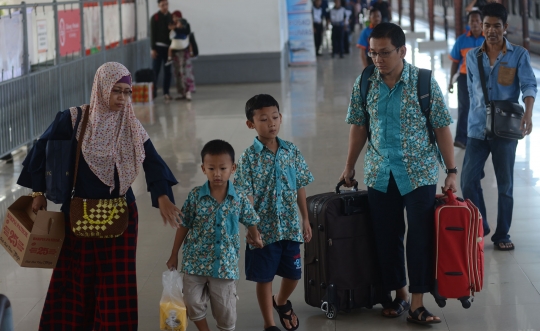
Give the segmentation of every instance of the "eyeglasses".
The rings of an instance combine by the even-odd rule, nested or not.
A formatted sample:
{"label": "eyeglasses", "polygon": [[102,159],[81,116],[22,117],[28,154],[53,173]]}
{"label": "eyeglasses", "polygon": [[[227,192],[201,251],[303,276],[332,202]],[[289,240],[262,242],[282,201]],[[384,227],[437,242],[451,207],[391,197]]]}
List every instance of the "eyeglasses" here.
{"label": "eyeglasses", "polygon": [[378,52],[373,52],[371,51],[367,53],[368,56],[372,58],[377,58],[375,57],[379,56],[382,58],[386,58],[390,56],[391,54],[392,53],[402,47],[403,46],[400,46],[391,51]]}
{"label": "eyeglasses", "polygon": [[113,89],[111,92],[113,95],[118,96],[121,94],[123,94],[125,98],[130,97],[131,97],[132,93],[132,90],[125,90],[117,89]]}

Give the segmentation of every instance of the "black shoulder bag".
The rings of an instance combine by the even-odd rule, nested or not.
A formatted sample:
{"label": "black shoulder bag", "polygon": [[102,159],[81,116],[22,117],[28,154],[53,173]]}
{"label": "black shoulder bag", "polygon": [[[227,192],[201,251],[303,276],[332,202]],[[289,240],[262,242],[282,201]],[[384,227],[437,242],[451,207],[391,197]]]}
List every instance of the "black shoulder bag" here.
{"label": "black shoulder bag", "polygon": [[477,56],[477,61],[479,69],[481,83],[483,91],[486,108],[486,126],[485,131],[486,137],[492,139],[496,137],[519,140],[523,138],[523,134],[521,130],[521,124],[524,113],[524,108],[519,104],[506,100],[499,100],[489,101],[486,84],[486,80],[483,63],[483,56],[484,52],[480,51]]}

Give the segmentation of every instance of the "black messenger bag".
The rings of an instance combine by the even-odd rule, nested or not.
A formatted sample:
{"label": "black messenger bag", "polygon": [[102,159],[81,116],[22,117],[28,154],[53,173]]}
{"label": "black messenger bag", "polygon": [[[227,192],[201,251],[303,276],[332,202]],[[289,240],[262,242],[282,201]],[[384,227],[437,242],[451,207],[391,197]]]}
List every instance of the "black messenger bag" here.
{"label": "black messenger bag", "polygon": [[486,84],[486,80],[482,60],[483,52],[479,52],[477,58],[481,81],[486,107],[486,126],[485,131],[486,137],[491,138],[499,137],[509,139],[513,139],[518,140],[524,138],[521,128],[521,122],[524,115],[524,108],[519,104],[506,100],[499,100],[489,101]]}

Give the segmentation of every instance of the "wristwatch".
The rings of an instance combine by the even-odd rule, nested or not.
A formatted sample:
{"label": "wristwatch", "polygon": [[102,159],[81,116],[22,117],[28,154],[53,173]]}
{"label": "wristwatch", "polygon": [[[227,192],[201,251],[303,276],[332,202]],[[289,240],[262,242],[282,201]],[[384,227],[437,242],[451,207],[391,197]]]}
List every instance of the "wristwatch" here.
{"label": "wristwatch", "polygon": [[45,194],[42,192],[33,192],[31,195],[32,198],[35,198],[39,196],[43,196]]}
{"label": "wristwatch", "polygon": [[458,172],[458,170],[456,166],[455,168],[451,169],[447,169],[444,171],[448,174],[457,174]]}

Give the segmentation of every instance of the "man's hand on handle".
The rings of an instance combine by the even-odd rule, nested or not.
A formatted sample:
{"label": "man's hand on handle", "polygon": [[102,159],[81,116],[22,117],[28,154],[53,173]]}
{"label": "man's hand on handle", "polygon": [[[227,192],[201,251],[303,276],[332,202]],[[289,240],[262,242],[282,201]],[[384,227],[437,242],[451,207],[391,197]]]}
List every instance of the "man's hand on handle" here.
{"label": "man's hand on handle", "polygon": [[346,166],[342,174],[339,179],[339,181],[345,180],[345,187],[351,187],[354,185],[355,181],[351,181],[352,177],[353,179],[355,175],[355,170],[352,168]]}

